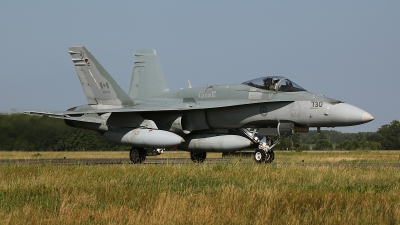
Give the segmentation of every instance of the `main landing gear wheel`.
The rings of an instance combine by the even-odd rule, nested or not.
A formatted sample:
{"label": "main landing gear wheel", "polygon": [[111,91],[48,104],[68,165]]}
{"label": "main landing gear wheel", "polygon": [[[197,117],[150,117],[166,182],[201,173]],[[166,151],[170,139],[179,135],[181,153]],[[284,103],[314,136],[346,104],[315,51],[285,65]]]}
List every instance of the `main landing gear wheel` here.
{"label": "main landing gear wheel", "polygon": [[272,163],[274,159],[274,153],[273,151],[265,152],[265,151],[261,149],[257,149],[254,154],[254,161],[257,163]]}
{"label": "main landing gear wheel", "polygon": [[129,157],[130,155],[130,160],[135,164],[139,164],[145,161],[146,155],[146,150],[142,148],[136,148],[132,147],[130,151]]}
{"label": "main landing gear wheel", "polygon": [[196,163],[200,163],[204,162],[204,161],[206,158],[206,152],[190,152],[191,160]]}

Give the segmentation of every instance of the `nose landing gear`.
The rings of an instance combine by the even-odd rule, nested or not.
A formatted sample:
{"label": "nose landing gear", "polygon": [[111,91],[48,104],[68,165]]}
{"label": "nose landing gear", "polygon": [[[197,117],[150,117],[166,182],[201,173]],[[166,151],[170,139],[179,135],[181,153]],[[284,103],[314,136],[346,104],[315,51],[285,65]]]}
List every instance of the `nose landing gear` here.
{"label": "nose landing gear", "polygon": [[261,164],[262,163],[272,163],[274,159],[274,153],[273,151],[267,152],[261,149],[257,149],[254,154],[254,161]]}
{"label": "nose landing gear", "polygon": [[260,163],[272,163],[274,159],[274,153],[272,149],[274,147],[278,144],[279,144],[279,136],[277,136],[277,140],[273,141],[270,136],[264,136],[261,140],[257,137],[256,132],[254,129],[253,132],[249,131],[248,129],[242,128],[243,133],[251,140],[256,144],[259,144],[258,148],[255,152],[253,157],[255,162]]}
{"label": "nose landing gear", "polygon": [[[272,144],[272,140],[268,136],[264,136],[264,137],[259,143],[258,149],[255,151],[254,156],[254,161],[258,163],[272,163],[274,159],[274,153],[272,149],[274,147],[279,143],[279,139],[276,140],[274,144]],[[267,140],[268,138],[268,142],[267,144]]]}

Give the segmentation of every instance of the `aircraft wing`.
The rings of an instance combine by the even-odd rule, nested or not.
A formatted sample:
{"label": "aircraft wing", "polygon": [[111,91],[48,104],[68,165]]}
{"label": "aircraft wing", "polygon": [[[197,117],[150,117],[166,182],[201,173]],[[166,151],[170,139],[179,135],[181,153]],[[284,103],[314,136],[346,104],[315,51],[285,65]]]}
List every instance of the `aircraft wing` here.
{"label": "aircraft wing", "polygon": [[[199,109],[204,109],[221,108],[240,105],[246,105],[263,103],[267,104],[273,102],[282,102],[282,100],[267,100],[269,101],[261,100],[215,100],[213,101],[186,102],[178,101],[153,101],[149,102],[149,101],[141,103],[135,106],[120,108],[109,109],[95,110],[96,113],[122,112],[143,112],[164,111],[183,111]],[[287,102],[294,102],[292,101],[284,101]]]}
{"label": "aircraft wing", "polygon": [[181,101],[172,102],[170,101],[159,101],[146,102],[138,104],[134,106],[124,107],[120,108],[98,109],[89,110],[83,111],[62,111],[40,110],[18,109],[12,109],[14,112],[32,115],[42,116],[61,119],[72,119],[71,117],[81,116],[85,114],[101,114],[117,112],[119,113],[128,112],[146,112],[169,111],[186,111],[190,110],[203,109],[220,108],[233,106],[240,105],[245,105],[252,104],[263,103],[267,104],[271,102],[281,102],[279,101],[274,101],[246,100],[226,100],[222,101],[214,100],[216,101],[194,102],[188,102],[184,103]]}

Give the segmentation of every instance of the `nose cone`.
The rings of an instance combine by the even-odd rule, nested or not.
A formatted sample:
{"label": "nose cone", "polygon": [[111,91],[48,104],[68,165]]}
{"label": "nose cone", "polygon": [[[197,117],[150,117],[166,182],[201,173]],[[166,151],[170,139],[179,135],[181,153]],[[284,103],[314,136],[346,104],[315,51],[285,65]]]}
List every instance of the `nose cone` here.
{"label": "nose cone", "polygon": [[375,119],[374,118],[373,116],[367,112],[359,108],[349,104],[345,103],[340,103],[332,107],[333,120],[339,125],[336,126],[348,126],[361,124],[369,122]]}
{"label": "nose cone", "polygon": [[367,113],[369,112],[364,112],[366,113],[363,113],[362,117],[362,121],[365,123],[369,122],[375,119],[374,118],[371,114]]}

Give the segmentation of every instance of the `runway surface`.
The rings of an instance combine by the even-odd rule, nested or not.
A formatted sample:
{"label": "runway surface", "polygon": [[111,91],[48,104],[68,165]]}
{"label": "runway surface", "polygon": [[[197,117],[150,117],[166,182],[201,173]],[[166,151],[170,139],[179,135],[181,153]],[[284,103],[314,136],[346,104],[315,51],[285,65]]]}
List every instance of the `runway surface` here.
{"label": "runway surface", "polygon": [[[134,166],[147,165],[155,164],[155,165],[178,164],[194,164],[190,159],[186,158],[155,158],[147,157],[144,163],[140,164],[134,164],[127,158],[111,158],[81,159],[74,158],[66,159],[68,158],[54,159],[4,159],[0,160],[0,165],[42,165],[46,164],[61,165],[112,165],[125,164]],[[296,163],[290,163],[274,162],[266,165],[277,167],[280,166],[288,166],[292,165],[305,166],[321,167],[325,166],[334,167],[344,166],[355,167],[395,167],[400,168],[400,163],[353,163],[306,163],[302,162]],[[238,165],[251,165],[258,166],[249,158],[228,158],[209,158],[204,161],[205,164],[226,164],[230,163]]]}
{"label": "runway surface", "polygon": [[[106,158],[84,159],[76,159],[72,158],[70,159],[20,159],[0,160],[0,165],[9,164],[60,164],[58,165],[64,164],[68,165],[81,164],[87,165],[116,164],[132,164],[129,158]],[[148,157],[143,164],[185,164],[194,163],[190,159],[186,158],[154,158]],[[212,163],[229,162],[230,159],[226,158],[209,158],[211,159],[206,159],[206,163]]]}

